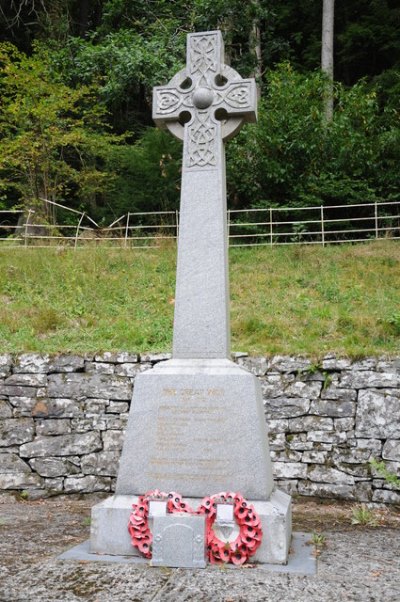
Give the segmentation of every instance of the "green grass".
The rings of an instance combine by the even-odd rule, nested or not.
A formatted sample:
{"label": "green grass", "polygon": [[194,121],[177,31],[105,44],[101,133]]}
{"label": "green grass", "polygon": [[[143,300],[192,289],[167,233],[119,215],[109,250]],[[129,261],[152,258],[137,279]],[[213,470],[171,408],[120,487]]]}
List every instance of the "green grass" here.
{"label": "green grass", "polygon": [[[267,355],[272,353],[303,354],[318,358],[330,351],[355,357],[376,354],[396,355],[400,353],[400,243],[396,241],[381,241],[364,244],[323,247],[317,246],[265,247],[230,250],[232,349]],[[64,351],[85,352],[106,350],[155,351],[169,351],[171,347],[175,274],[175,246],[166,244],[163,248],[147,250],[97,249],[62,250],[48,249],[0,250],[0,352],[52,352]]]}

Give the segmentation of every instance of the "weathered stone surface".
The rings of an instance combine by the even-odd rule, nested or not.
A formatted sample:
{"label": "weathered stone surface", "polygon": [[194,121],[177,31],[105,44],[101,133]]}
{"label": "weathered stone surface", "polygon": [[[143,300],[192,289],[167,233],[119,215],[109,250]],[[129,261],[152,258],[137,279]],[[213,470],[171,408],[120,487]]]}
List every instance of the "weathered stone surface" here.
{"label": "weathered stone surface", "polygon": [[386,441],[383,447],[382,454],[382,458],[387,460],[398,461],[400,462],[400,440],[395,440],[391,439]]}
{"label": "weathered stone surface", "polygon": [[341,387],[345,387],[357,389],[362,389],[400,387],[400,374],[392,373],[377,372],[368,370],[364,371],[355,371],[354,370],[343,373],[340,380]]}
{"label": "weathered stone surface", "polygon": [[379,503],[388,503],[400,505],[400,492],[391,491],[386,489],[382,489],[380,490],[376,490],[373,492],[372,501]]}
{"label": "weathered stone surface", "polygon": [[71,426],[72,432],[81,433],[85,433],[93,431],[105,431],[107,427],[105,416],[101,414],[97,415],[93,414],[84,418],[80,418],[72,419]]}
{"label": "weathered stone surface", "polygon": [[35,387],[22,386],[14,385],[7,385],[3,383],[0,383],[0,395],[4,396],[25,397],[33,398],[38,396],[39,389]]}
{"label": "weathered stone surface", "polygon": [[356,390],[352,389],[345,388],[339,387],[334,381],[325,388],[322,388],[321,395],[321,399],[326,400],[337,400],[343,402],[355,402],[357,398],[357,394]]}
{"label": "weathered stone surface", "polygon": [[11,418],[12,416],[12,408],[9,403],[5,400],[0,400],[0,417],[1,419],[6,418]]}
{"label": "weathered stone surface", "polygon": [[370,390],[364,390],[359,392],[356,419],[356,435],[361,437],[382,438],[400,438],[400,390],[382,389],[384,390],[372,389]]}
{"label": "weathered stone surface", "polygon": [[300,480],[298,483],[298,492],[300,495],[313,496],[321,498],[332,498],[332,497],[350,500],[355,499],[354,494],[354,487],[351,485],[328,483],[321,482],[321,483],[312,482],[304,480]]}
{"label": "weathered stone surface", "polygon": [[333,422],[332,418],[328,418],[317,416],[304,416],[304,417],[289,419],[288,422],[288,430],[294,433],[298,432],[313,431],[311,430],[320,431],[333,431]]}
{"label": "weathered stone surface", "polygon": [[0,354],[0,378],[8,377],[11,371],[12,362],[12,358],[11,354]]}
{"label": "weathered stone surface", "polygon": [[29,466],[15,453],[0,453],[0,474],[11,473],[30,473],[32,472]]}
{"label": "weathered stone surface", "polygon": [[286,388],[295,381],[295,375],[291,374],[268,373],[260,379],[261,387],[264,399],[271,399],[283,396],[285,396],[286,392]]}
{"label": "weathered stone surface", "polygon": [[323,359],[322,364],[322,370],[333,371],[340,371],[349,368],[351,365],[351,360],[347,358],[338,358],[332,355],[331,356],[327,356]]}
{"label": "weathered stone surface", "polygon": [[69,433],[71,432],[71,419],[61,419],[38,420],[36,423],[36,435],[57,435]]}
{"label": "weathered stone surface", "polygon": [[69,374],[49,374],[48,397],[82,398],[80,397],[99,398],[105,398],[119,400],[130,401],[132,394],[132,385],[128,378],[98,374],[73,373]]}
{"label": "weathered stone surface", "polygon": [[265,357],[243,357],[238,359],[237,364],[243,367],[249,371],[257,376],[262,376],[266,374],[268,367],[269,363]]}
{"label": "weathered stone surface", "polygon": [[34,433],[34,424],[32,419],[24,418],[19,419],[9,418],[0,421],[0,447],[3,447],[22,444],[33,440]]}
{"label": "weathered stone surface", "polygon": [[331,483],[342,485],[354,485],[354,480],[353,476],[344,473],[336,469],[324,466],[309,466],[307,474],[308,479],[314,482]]}
{"label": "weathered stone surface", "polygon": [[334,417],[345,417],[354,416],[356,411],[356,404],[350,401],[346,401],[326,399],[314,399],[311,404],[310,413],[321,416]]}
{"label": "weathered stone surface", "polygon": [[124,437],[124,432],[119,431],[115,430],[110,430],[102,433],[103,445],[103,449],[106,451],[121,451],[122,449]]}
{"label": "weathered stone surface", "polygon": [[81,458],[81,469],[83,474],[87,475],[87,474],[107,476],[117,476],[120,457],[120,452],[116,451],[104,451],[87,455]]}
{"label": "weathered stone surface", "polygon": [[110,477],[95,476],[91,475],[86,476],[66,477],[64,481],[64,489],[66,493],[90,493],[104,491],[110,491],[111,483]]}
{"label": "weathered stone surface", "polygon": [[106,412],[110,402],[108,399],[86,399],[83,408],[85,416],[89,416],[93,415],[98,416]]}
{"label": "weathered stone surface", "polygon": [[119,414],[125,413],[129,411],[129,405],[127,402],[123,402],[111,401],[106,409],[106,413],[110,413]]}
{"label": "weathered stone surface", "polygon": [[[97,362],[109,362],[114,364],[123,363],[136,363],[140,360],[138,354],[134,354],[129,352],[123,352],[115,353],[109,352],[105,352],[100,354],[96,354],[94,360]],[[142,361],[148,361],[142,359]]]}
{"label": "weathered stone surface", "polygon": [[305,358],[286,356],[280,355],[276,355],[271,358],[269,366],[269,371],[275,371],[285,373],[296,373],[308,370],[312,365],[310,360]]}
{"label": "weathered stone surface", "polygon": [[325,464],[327,459],[328,454],[329,453],[325,451],[313,450],[307,450],[303,452],[302,457],[302,463],[319,464]]}
{"label": "weathered stone surface", "polygon": [[161,361],[165,361],[171,359],[172,355],[169,353],[146,353],[140,355],[140,359],[141,363],[145,363],[149,362],[153,364]]}
{"label": "weathered stone surface", "polygon": [[22,445],[20,449],[20,453],[21,457],[35,457],[58,456],[80,455],[90,453],[95,451],[99,451],[102,447],[101,439],[99,433],[91,432],[89,433],[60,435],[49,437],[41,436],[36,438],[33,442]]}
{"label": "weathered stone surface", "polygon": [[31,410],[32,415],[37,418],[59,418],[57,417],[70,418],[80,416],[82,413],[82,404],[77,401],[72,399],[52,398],[45,398],[36,401]]}
{"label": "weathered stone surface", "polygon": [[69,354],[62,354],[55,356],[51,357],[49,361],[48,373],[60,373],[82,371],[85,365],[85,358],[81,356]]}
{"label": "weathered stone surface", "polygon": [[0,489],[7,490],[16,490],[36,488],[41,488],[43,481],[39,475],[30,473],[23,473],[6,473],[0,474]]}
{"label": "weathered stone surface", "polygon": [[349,418],[351,417],[346,417],[348,418],[335,418],[334,421],[334,427],[335,431],[345,432],[349,432],[350,430],[352,434],[355,426],[355,417]]}
{"label": "weathered stone surface", "polygon": [[56,477],[73,475],[80,472],[80,460],[78,456],[71,458],[59,458],[55,457],[33,458],[28,461],[33,470],[43,477],[55,478]]}
{"label": "weathered stone surface", "polygon": [[302,459],[302,452],[296,451],[286,448],[287,449],[277,451],[272,449],[270,452],[271,460],[274,462],[300,462]]}
{"label": "weathered stone surface", "polygon": [[303,433],[293,434],[291,433],[286,435],[286,442],[289,448],[295,450],[303,451],[304,450],[309,450],[313,449],[313,442],[308,440],[307,439],[307,433]]}
{"label": "weathered stone surface", "polygon": [[264,404],[266,412],[266,416],[269,418],[281,418],[301,416],[305,415],[308,411],[310,407],[310,400],[305,398],[285,397],[279,397],[271,399],[265,399]]}
{"label": "weathered stone surface", "polygon": [[137,374],[153,368],[153,364],[149,362],[147,363],[140,363],[136,364],[132,363],[123,363],[115,365],[115,374],[119,376],[124,376],[132,378],[135,378]]}
{"label": "weathered stone surface", "polygon": [[286,440],[285,433],[269,433],[269,437],[270,449],[277,450],[284,450],[286,446]]}
{"label": "weathered stone surface", "polygon": [[385,359],[379,359],[376,366],[376,369],[381,372],[389,372],[400,373],[400,358],[396,358],[391,360]]}
{"label": "weathered stone surface", "polygon": [[33,353],[26,353],[18,356],[14,364],[13,369],[14,373],[31,373],[35,374],[42,373],[47,373],[49,369],[50,361],[50,355],[41,355]]}
{"label": "weathered stone surface", "polygon": [[338,444],[343,443],[347,441],[347,433],[343,432],[319,431],[311,431],[311,430],[307,432],[307,440],[312,441],[316,443]]}
{"label": "weathered stone surface", "polygon": [[110,375],[114,374],[115,369],[114,364],[103,362],[85,362],[85,369],[86,373],[92,373],[106,374]]}
{"label": "weathered stone surface", "polygon": [[353,362],[351,367],[353,371],[373,370],[376,369],[377,362],[377,358],[373,357],[369,357],[371,358],[365,358],[365,359]]}
{"label": "weathered stone surface", "polygon": [[61,494],[63,491],[63,486],[64,480],[61,476],[57,478],[45,478],[43,481],[43,486],[47,492],[48,493],[55,495],[53,494]]}
{"label": "weathered stone surface", "polygon": [[273,473],[275,478],[291,479],[296,478],[307,478],[307,465],[303,464],[299,462],[274,462],[273,465]]}
{"label": "weathered stone surface", "polygon": [[305,382],[297,380],[288,386],[285,390],[285,395],[289,397],[300,398],[314,399],[319,397],[321,391],[322,385],[320,382]]}
{"label": "weathered stone surface", "polygon": [[4,384],[7,385],[23,386],[36,387],[42,387],[47,385],[47,374],[42,373],[32,374],[23,374],[17,373],[11,375],[5,379]]}
{"label": "weathered stone surface", "polygon": [[348,449],[338,448],[333,451],[332,457],[335,463],[341,462],[351,464],[362,464],[368,462],[372,455],[371,449],[365,448],[358,448]]}
{"label": "weathered stone surface", "polygon": [[288,431],[288,420],[286,419],[276,419],[270,420],[272,419],[267,419],[267,421],[268,429],[269,433],[279,433]]}

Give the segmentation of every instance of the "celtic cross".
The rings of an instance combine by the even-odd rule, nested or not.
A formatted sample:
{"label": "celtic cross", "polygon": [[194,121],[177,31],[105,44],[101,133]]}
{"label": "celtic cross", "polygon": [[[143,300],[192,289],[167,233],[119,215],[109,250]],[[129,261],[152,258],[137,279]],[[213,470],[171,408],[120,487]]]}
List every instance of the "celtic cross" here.
{"label": "celtic cross", "polygon": [[184,142],[182,170],[181,203],[174,327],[173,357],[178,358],[227,358],[230,352],[226,204],[226,187],[224,141],[233,136],[245,122],[256,121],[256,88],[254,79],[243,79],[235,70],[224,64],[224,52],[222,36],[219,31],[188,34],[187,49],[187,66],[176,74],[166,86],[155,87],[153,94],[153,118],[157,125],[168,128],[171,133]]}

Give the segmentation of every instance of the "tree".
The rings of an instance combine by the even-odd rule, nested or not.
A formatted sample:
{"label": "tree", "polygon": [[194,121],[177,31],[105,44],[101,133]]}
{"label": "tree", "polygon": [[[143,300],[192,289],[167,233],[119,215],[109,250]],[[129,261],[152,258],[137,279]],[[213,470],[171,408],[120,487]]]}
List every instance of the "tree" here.
{"label": "tree", "polygon": [[104,109],[97,101],[95,87],[84,86],[74,89],[61,82],[59,77],[51,68],[47,51],[39,49],[29,58],[11,45],[6,43],[0,45],[0,80],[2,91],[2,105],[0,111],[0,189],[5,197],[18,198],[22,207],[35,209],[43,214],[45,210],[41,199],[57,200],[74,197],[94,205],[97,196],[109,188],[112,176],[104,167],[110,148],[120,140],[104,129]]}
{"label": "tree", "polygon": [[332,121],[333,115],[333,88],[334,66],[333,54],[334,26],[334,8],[335,0],[323,0],[322,33],[321,60],[321,67],[327,78],[325,89],[324,102],[324,114],[326,122]]}

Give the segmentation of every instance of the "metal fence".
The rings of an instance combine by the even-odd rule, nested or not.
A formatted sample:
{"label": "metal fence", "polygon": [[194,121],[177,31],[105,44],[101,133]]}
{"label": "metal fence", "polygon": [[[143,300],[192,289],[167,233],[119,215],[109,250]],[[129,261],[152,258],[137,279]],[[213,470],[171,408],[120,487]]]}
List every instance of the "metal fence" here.
{"label": "metal fence", "polygon": [[[395,202],[368,203],[334,206],[263,208],[228,211],[227,220],[230,246],[258,246],[287,244],[319,244],[323,245],[348,242],[358,242],[382,238],[400,238],[400,201]],[[45,200],[55,209],[62,210],[64,216],[63,223],[53,224],[43,223],[34,211],[0,211],[0,247],[60,247],[81,248],[89,246],[118,246],[128,248],[153,248],[161,245],[162,241],[176,240],[179,235],[179,211],[144,212],[128,213],[120,217],[107,227],[101,227],[85,213],[70,209],[63,205]]]}

